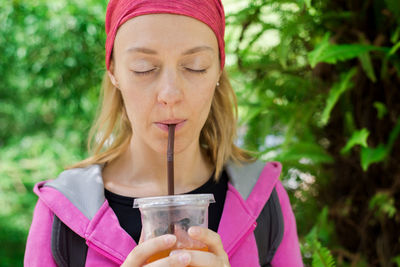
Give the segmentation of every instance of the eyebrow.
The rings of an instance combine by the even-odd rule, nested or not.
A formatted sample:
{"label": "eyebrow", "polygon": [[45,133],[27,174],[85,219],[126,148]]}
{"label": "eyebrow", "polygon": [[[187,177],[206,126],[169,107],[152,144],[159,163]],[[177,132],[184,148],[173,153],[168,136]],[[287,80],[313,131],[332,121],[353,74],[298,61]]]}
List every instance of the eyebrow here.
{"label": "eyebrow", "polygon": [[[157,51],[143,47],[131,47],[126,50],[127,53],[133,52],[137,52],[146,54],[155,55],[157,54]],[[188,55],[203,51],[208,51],[215,52],[213,51],[215,50],[208,46],[200,46],[189,49],[181,54],[183,55]]]}
{"label": "eyebrow", "polygon": [[211,47],[207,46],[199,46],[188,50],[181,54],[183,55],[187,55],[192,54],[203,51],[209,51],[214,52],[214,51]]}

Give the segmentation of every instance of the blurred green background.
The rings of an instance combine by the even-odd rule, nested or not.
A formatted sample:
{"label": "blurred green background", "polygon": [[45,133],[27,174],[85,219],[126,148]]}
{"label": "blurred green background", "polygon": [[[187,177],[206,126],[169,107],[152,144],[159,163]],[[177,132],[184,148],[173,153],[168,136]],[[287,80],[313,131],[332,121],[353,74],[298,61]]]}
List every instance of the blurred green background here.
{"label": "blurred green background", "polygon": [[[285,167],[281,178],[289,193],[296,217],[305,266],[400,266],[400,113],[400,1],[396,0],[225,0],[226,17],[227,67],[239,99],[240,121],[238,144],[246,148],[258,151],[262,160],[280,160]],[[101,78],[104,72],[104,21],[106,1],[92,0],[7,0],[0,3],[0,128],[0,266],[22,266],[25,244],[33,209],[37,198],[32,191],[33,185],[39,181],[54,178],[66,166],[86,157],[86,137],[96,110]]]}

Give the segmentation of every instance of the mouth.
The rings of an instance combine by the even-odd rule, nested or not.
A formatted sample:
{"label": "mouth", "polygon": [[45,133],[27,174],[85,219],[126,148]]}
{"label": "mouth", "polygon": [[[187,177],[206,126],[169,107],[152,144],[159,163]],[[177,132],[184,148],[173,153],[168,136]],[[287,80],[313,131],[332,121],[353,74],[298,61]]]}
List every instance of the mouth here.
{"label": "mouth", "polygon": [[182,128],[185,124],[187,120],[185,119],[173,119],[169,120],[166,120],[153,123],[160,129],[164,131],[168,132],[169,125],[174,124],[176,125],[175,131],[177,131]]}

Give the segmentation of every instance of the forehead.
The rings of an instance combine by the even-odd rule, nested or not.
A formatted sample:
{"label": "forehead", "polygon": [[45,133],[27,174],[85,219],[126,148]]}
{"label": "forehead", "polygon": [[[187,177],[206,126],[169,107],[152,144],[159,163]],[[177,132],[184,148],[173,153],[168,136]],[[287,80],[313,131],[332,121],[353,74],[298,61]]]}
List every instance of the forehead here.
{"label": "forehead", "polygon": [[216,54],[218,50],[218,44],[216,36],[210,27],[204,23],[196,19],[187,16],[171,14],[150,14],[132,18],[120,26],[117,33],[114,44],[114,49],[121,52],[132,47],[147,47],[152,49],[161,50],[165,49],[177,51],[189,49],[195,46],[211,46]]}

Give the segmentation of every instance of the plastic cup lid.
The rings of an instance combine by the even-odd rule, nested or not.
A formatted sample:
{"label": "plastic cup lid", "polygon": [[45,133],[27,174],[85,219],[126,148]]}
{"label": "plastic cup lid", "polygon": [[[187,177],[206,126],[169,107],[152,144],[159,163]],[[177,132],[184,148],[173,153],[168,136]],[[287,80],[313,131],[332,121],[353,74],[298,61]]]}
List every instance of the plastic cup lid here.
{"label": "plastic cup lid", "polygon": [[214,194],[184,194],[182,195],[163,196],[153,197],[138,198],[134,200],[133,208],[150,208],[155,207],[153,208],[172,206],[195,205],[207,205],[210,203],[215,203]]}

